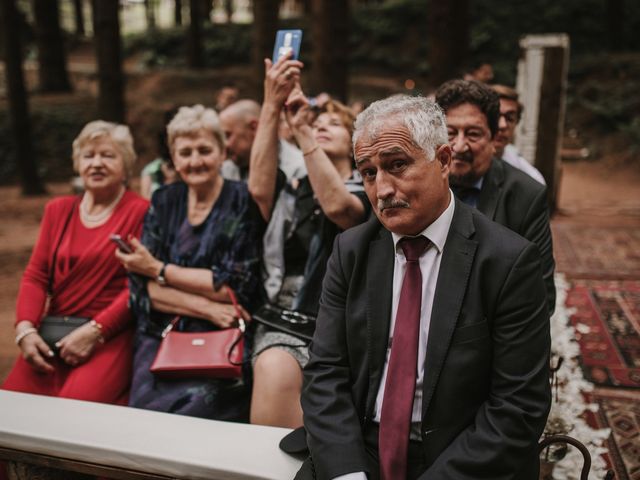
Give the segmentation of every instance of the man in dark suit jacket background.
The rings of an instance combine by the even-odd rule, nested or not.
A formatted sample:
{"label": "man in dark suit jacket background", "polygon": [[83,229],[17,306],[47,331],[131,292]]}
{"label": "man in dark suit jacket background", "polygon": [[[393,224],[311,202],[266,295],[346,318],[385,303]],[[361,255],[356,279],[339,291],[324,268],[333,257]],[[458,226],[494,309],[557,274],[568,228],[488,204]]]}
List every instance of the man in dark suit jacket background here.
{"label": "man in dark suit jacket background", "polygon": [[500,101],[498,93],[486,85],[476,81],[452,80],[441,85],[436,93],[436,101],[446,113],[448,135],[453,154],[450,172],[450,185],[455,195],[469,205],[475,207],[489,218],[514,231],[537,245],[540,250],[547,293],[547,301],[550,314],[555,310],[554,262],[546,187],[516,168],[495,157],[494,137],[498,131],[500,115]]}
{"label": "man in dark suit jacket background", "polygon": [[[550,404],[548,357],[550,348],[549,323],[538,247],[453,198],[448,185],[451,153],[442,112],[435,104],[421,97],[396,96],[374,103],[358,117],[354,137],[356,162],[377,218],[343,233],[336,240],[325,278],[316,327],[301,401],[311,458],[304,464],[297,478],[307,478],[312,466],[318,479],[499,479],[538,480],[537,443],[545,424]],[[427,247],[415,253],[415,243]]]}

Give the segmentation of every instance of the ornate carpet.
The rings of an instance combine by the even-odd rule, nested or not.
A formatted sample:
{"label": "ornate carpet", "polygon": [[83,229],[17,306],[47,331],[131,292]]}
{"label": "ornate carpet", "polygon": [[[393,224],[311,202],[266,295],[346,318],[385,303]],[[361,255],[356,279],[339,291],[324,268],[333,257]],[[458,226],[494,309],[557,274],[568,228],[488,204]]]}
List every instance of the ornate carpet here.
{"label": "ornate carpet", "polygon": [[575,310],[569,319],[576,332],[576,338],[579,342],[581,355],[580,361],[586,378],[598,386],[610,386],[630,388],[640,388],[640,281],[615,281],[573,280],[573,286],[567,294],[566,305]]}
{"label": "ornate carpet", "polygon": [[605,457],[608,467],[614,469],[616,480],[640,480],[640,391],[628,391],[617,389],[605,389],[599,388],[587,395],[588,399],[599,406],[597,413],[590,413],[587,420],[596,428],[611,428],[611,434],[604,444],[609,451]]}
{"label": "ornate carpet", "polygon": [[576,278],[609,279],[615,280],[640,278],[640,228],[636,227],[616,226],[588,226],[553,222],[552,228],[557,271],[564,273],[570,279]]}

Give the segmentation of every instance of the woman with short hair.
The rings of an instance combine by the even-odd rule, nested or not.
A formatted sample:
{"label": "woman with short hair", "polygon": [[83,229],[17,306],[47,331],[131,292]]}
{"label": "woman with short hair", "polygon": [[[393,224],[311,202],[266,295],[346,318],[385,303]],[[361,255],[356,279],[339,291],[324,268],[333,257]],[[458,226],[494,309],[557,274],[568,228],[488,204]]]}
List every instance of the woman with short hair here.
{"label": "woman with short hair", "polygon": [[225,157],[224,136],[217,113],[200,105],[190,107],[181,107],[168,126],[168,141],[174,166],[182,181],[162,187],[155,192],[144,226],[141,243],[132,239],[133,254],[117,253],[125,268],[131,272],[131,304],[137,318],[137,329],[130,405],[135,407],[213,419],[235,421],[247,420],[248,414],[249,390],[247,378],[234,379],[180,378],[170,379],[155,377],[150,368],[161,343],[161,333],[177,314],[181,319],[177,328],[181,331],[207,331],[237,326],[240,316],[246,320],[251,319],[242,306],[239,313],[234,307],[227,287],[234,291],[241,305],[251,307],[258,284],[259,248],[259,225],[251,214],[250,196],[245,184],[223,179],[219,173],[220,166]]}
{"label": "woman with short hair", "polygon": [[[127,126],[103,121],[94,121],[87,124],[73,143],[73,163],[84,184],[83,196],[64,196],[50,201],[46,206],[39,236],[21,282],[16,311],[16,343],[22,352],[1,388],[8,390],[107,403],[127,404],[131,371],[133,331],[128,304],[127,274],[114,255],[115,247],[109,238],[111,234],[134,237],[139,236],[148,203],[125,186],[136,158],[131,134]],[[87,322],[61,339],[53,350],[45,343],[38,331],[43,313],[53,316],[70,316],[87,318]]]}

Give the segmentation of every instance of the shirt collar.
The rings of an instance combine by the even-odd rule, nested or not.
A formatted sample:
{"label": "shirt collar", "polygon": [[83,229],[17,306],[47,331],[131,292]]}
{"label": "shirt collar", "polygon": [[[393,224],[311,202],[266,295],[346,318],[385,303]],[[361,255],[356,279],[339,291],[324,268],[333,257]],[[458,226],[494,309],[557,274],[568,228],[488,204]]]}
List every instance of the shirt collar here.
{"label": "shirt collar", "polygon": [[[439,253],[442,253],[451,224],[455,208],[455,202],[453,193],[449,189],[450,197],[449,204],[440,216],[419,234],[430,240],[436,247]],[[395,250],[398,251],[398,241],[407,235],[401,235],[391,232]]]}

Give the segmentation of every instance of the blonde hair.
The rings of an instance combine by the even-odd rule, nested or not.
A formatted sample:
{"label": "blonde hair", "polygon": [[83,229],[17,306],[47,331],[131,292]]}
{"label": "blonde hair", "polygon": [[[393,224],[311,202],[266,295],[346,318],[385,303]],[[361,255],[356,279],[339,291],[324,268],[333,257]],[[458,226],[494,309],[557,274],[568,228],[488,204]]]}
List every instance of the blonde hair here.
{"label": "blonde hair", "polygon": [[74,140],[72,144],[72,155],[74,170],[78,171],[81,154],[81,151],[85,145],[100,138],[107,138],[112,141],[114,145],[122,157],[125,170],[127,177],[131,175],[134,167],[137,156],[134,148],[132,135],[128,126],[101,120],[96,120],[86,124],[79,134]]}
{"label": "blonde hair", "polygon": [[184,136],[195,136],[199,131],[204,130],[212,134],[222,150],[225,148],[225,138],[218,115],[213,109],[207,108],[199,104],[191,107],[184,106],[180,108],[176,114],[167,126],[168,145],[171,152],[173,152],[173,146],[177,137]]}

